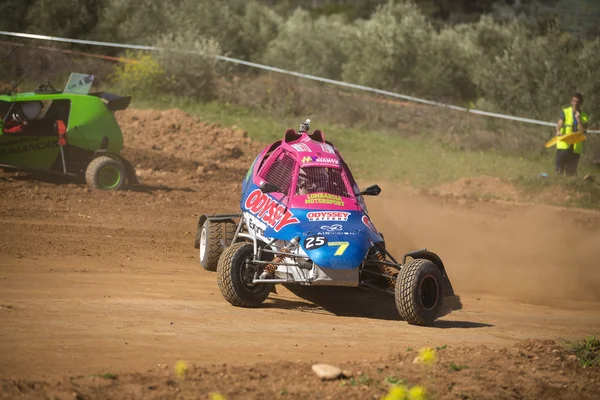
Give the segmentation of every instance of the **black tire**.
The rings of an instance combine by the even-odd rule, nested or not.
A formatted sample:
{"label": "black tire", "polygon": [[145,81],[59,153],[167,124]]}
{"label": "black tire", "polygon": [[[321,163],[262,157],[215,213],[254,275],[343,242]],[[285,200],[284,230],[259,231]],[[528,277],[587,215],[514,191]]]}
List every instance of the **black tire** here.
{"label": "black tire", "polygon": [[443,295],[444,291],[442,274],[437,266],[431,261],[424,259],[415,259],[403,266],[396,279],[395,292],[395,300],[397,309],[401,317],[410,324],[419,325],[431,325],[441,314],[443,303]]}
{"label": "black tire", "polygon": [[118,160],[103,155],[92,160],[87,167],[85,174],[86,181],[91,188],[102,190],[119,190],[125,187],[127,179],[127,171],[124,165]]}
{"label": "black tire", "polygon": [[219,259],[224,249],[231,244],[234,235],[237,227],[233,222],[214,222],[206,219],[200,229],[199,242],[199,261],[201,266],[208,271],[216,271]]}
{"label": "black tire", "polygon": [[268,296],[273,286],[272,284],[253,284],[248,282],[253,277],[253,271],[246,268],[245,261],[253,256],[253,244],[245,242],[239,242],[233,244],[224,250],[219,260],[217,271],[218,286],[222,295],[233,306],[252,308],[260,306]]}

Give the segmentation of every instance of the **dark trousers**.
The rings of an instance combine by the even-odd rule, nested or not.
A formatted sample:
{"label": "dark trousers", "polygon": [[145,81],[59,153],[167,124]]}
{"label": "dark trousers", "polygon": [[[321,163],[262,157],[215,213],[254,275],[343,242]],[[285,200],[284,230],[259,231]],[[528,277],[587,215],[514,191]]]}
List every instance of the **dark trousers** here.
{"label": "dark trousers", "polygon": [[556,156],[556,172],[560,174],[565,173],[569,176],[575,176],[577,173],[578,164],[580,155],[573,152],[573,148],[572,146],[567,149],[557,149]]}

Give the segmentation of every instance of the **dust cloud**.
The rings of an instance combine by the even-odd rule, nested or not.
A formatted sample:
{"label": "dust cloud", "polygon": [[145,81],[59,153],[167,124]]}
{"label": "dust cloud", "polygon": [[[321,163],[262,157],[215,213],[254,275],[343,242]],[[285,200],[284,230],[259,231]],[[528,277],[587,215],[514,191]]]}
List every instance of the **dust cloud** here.
{"label": "dust cloud", "polygon": [[379,197],[366,199],[370,214],[377,228],[385,235],[386,245],[398,260],[408,251],[424,248],[437,253],[444,262],[452,284],[459,295],[466,293],[506,296],[516,300],[552,305],[560,304],[564,300],[600,301],[600,212],[586,210],[566,209],[541,205],[488,202],[458,201],[452,197],[435,197],[394,184],[380,184],[382,191]]}

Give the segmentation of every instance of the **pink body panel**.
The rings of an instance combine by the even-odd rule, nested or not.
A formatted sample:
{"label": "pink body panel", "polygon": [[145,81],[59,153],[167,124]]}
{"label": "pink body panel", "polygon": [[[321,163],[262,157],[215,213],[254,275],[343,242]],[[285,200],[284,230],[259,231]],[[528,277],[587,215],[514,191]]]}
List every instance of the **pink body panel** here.
{"label": "pink body panel", "polygon": [[[297,141],[287,142],[283,141],[267,160],[263,170],[269,170],[270,166],[276,161],[276,155],[284,151],[295,159],[295,166],[292,173],[292,194],[289,206],[293,208],[306,209],[360,211],[360,207],[357,200],[353,195],[353,183],[349,179],[346,172],[342,167],[343,159],[333,145],[313,140],[304,132]],[[296,186],[300,169],[306,167],[322,167],[340,170],[345,189],[351,197],[347,197],[326,193],[312,193],[304,195],[295,194]],[[257,173],[259,165],[255,165],[252,177],[255,184],[259,186],[265,181]],[[280,193],[270,193],[273,197],[279,200],[283,199],[284,195]],[[270,147],[264,149],[259,158],[261,160]]]}

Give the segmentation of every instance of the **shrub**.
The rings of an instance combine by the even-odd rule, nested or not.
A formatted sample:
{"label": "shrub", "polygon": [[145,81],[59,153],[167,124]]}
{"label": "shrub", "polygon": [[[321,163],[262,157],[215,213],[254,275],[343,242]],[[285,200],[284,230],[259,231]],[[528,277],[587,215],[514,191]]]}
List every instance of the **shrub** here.
{"label": "shrub", "polygon": [[276,38],[280,27],[284,22],[283,18],[270,8],[259,4],[255,1],[249,1],[245,8],[245,12],[240,21],[239,28],[241,31],[241,46],[244,51],[236,55],[236,56],[251,60],[257,61],[261,60],[268,45],[272,40]]}
{"label": "shrub", "polygon": [[419,55],[423,50],[423,44],[430,40],[432,28],[428,21],[414,4],[407,2],[396,3],[390,2],[377,10],[368,21],[357,21],[354,25],[356,33],[348,43],[347,55],[348,61],[343,68],[343,78],[347,81],[380,88],[392,91],[409,92],[418,88],[418,83],[414,73],[419,67]]}
{"label": "shrub", "polygon": [[168,17],[168,10],[173,7],[167,2],[156,0],[140,0],[133,2],[129,0],[107,0],[102,11],[100,22],[97,27],[94,36],[102,40],[149,45],[150,39],[169,31],[172,27],[171,22]]}
{"label": "shrub", "polygon": [[123,55],[123,59],[130,60],[133,62],[125,62],[120,64],[116,67],[112,77],[112,81],[116,88],[124,93],[128,93],[146,96],[150,96],[165,90],[169,81],[165,72],[157,60],[147,53],[140,51],[136,52],[128,51]]}
{"label": "shrub", "polygon": [[417,84],[416,94],[434,99],[466,104],[477,99],[478,93],[477,87],[473,80],[473,71],[481,56],[481,51],[474,42],[467,38],[470,30],[469,26],[464,25],[453,28],[446,28],[437,33],[433,33],[429,41],[424,43],[418,57],[418,66],[415,70],[415,80]]}
{"label": "shrub", "polygon": [[158,63],[169,77],[168,91],[187,97],[192,97],[204,100],[215,98],[215,79],[217,74],[223,71],[228,66],[214,57],[222,52],[218,43],[213,39],[208,39],[201,37],[197,37],[192,33],[184,33],[177,35],[165,35],[157,41],[156,46],[162,49],[156,56]]}
{"label": "shrub", "polygon": [[349,27],[343,18],[338,16],[322,17],[312,21],[309,12],[299,9],[281,27],[278,36],[268,45],[264,59],[264,63],[283,68],[333,79],[340,79],[343,65],[347,58],[342,47],[342,42],[350,40],[351,35]]}

